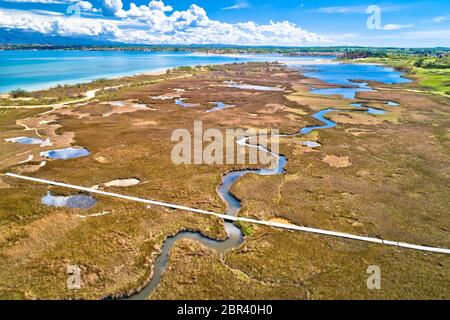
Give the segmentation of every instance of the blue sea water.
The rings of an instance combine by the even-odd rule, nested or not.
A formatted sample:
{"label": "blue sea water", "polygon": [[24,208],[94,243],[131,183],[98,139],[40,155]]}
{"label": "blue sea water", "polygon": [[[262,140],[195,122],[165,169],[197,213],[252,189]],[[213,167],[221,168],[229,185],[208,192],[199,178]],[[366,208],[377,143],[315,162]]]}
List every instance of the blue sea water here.
{"label": "blue sea water", "polygon": [[0,92],[8,92],[14,89],[20,88],[28,90],[34,90],[46,88],[62,84],[71,84],[89,81],[97,79],[128,75],[142,72],[158,70],[181,66],[187,66],[228,63],[251,60],[249,58],[228,56],[185,53],[169,53],[161,52],[155,53],[147,52],[83,51],[45,50],[41,51],[0,51]]}
{"label": "blue sea water", "polygon": [[48,88],[61,84],[72,84],[106,78],[116,77],[183,66],[188,66],[255,61],[302,61],[309,63],[317,58],[312,57],[288,58],[277,55],[214,55],[180,52],[142,52],[90,51],[75,50],[71,51],[57,50],[27,50],[25,51],[0,51],[0,92],[7,92],[19,88],[27,90],[35,90]]}

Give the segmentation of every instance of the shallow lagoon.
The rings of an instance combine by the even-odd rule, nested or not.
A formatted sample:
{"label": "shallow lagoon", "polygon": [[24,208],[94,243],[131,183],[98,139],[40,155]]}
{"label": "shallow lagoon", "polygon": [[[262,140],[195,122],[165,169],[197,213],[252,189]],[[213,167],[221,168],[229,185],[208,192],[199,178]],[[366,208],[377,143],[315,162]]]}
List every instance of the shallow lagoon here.
{"label": "shallow lagoon", "polygon": [[373,89],[363,86],[359,86],[361,87],[351,88],[332,88],[316,89],[312,89],[310,92],[314,94],[329,95],[340,95],[344,98],[349,99],[353,99],[355,98],[357,93],[360,92],[369,91],[373,91]]}
{"label": "shallow lagoon", "polygon": [[49,140],[43,140],[38,138],[22,137],[17,137],[15,138],[5,139],[5,141],[13,143],[17,143],[27,145],[40,145],[42,146],[49,145],[51,144]]}
{"label": "shallow lagoon", "polygon": [[345,98],[354,99],[358,92],[369,91],[373,91],[366,82],[358,82],[355,80],[372,81],[388,84],[398,84],[411,82],[411,80],[403,77],[401,72],[396,71],[392,68],[373,64],[349,64],[341,63],[337,64],[307,65],[300,68],[304,75],[311,78],[316,78],[331,84],[347,86],[352,86],[352,88],[338,88],[316,89],[311,90],[312,93],[317,94],[333,95],[337,94],[341,95]]}
{"label": "shallow lagoon", "polygon": [[46,196],[43,197],[41,201],[44,205],[54,207],[64,207],[76,209],[89,209],[93,207],[97,202],[95,198],[89,195],[82,195],[66,196],[68,197],[62,196],[55,196],[48,192]]}
{"label": "shallow lagoon", "polygon": [[349,64],[344,63],[340,64],[332,64],[312,65],[306,66],[301,69],[305,76],[319,79],[332,84],[341,85],[360,85],[354,80],[372,81],[389,84],[408,83],[412,81],[403,77],[401,72],[397,71],[392,68],[380,65],[372,64]]}
{"label": "shallow lagoon", "polygon": [[41,152],[40,156],[52,159],[65,160],[83,157],[90,155],[90,153],[87,149],[81,148],[77,148],[69,147],[71,148],[53,150],[44,152]]}

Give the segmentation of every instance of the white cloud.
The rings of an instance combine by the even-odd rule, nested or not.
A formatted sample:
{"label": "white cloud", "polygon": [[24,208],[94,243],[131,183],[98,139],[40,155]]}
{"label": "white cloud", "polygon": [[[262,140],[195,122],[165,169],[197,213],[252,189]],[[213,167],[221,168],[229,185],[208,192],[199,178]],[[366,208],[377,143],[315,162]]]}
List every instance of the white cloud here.
{"label": "white cloud", "polygon": [[38,14],[54,16],[64,16],[64,13],[52,11],[44,10],[34,9],[30,11]]}
{"label": "white cloud", "polygon": [[143,5],[138,6],[131,2],[129,11],[120,10],[115,15],[127,21],[142,23],[148,27],[149,31],[137,30],[129,33],[129,38],[136,42],[143,41],[150,43],[157,42],[187,44],[210,44],[214,43],[229,44],[254,44],[275,45],[279,44],[288,45],[301,45],[307,42],[315,44],[329,42],[325,37],[306,31],[289,22],[272,22],[267,25],[259,25],[252,22],[231,24],[210,20],[205,10],[194,4],[184,11],[176,11],[171,14],[166,14],[173,9],[164,5],[163,1],[152,0],[148,6]]}
{"label": "white cloud", "polygon": [[227,7],[222,8],[222,10],[236,10],[248,8],[250,7],[250,4],[246,1],[237,1],[234,5]]}
{"label": "white cloud", "polygon": [[[347,14],[351,13],[356,14],[367,14],[366,9],[367,11],[368,5],[360,5],[356,6],[336,6],[324,7],[308,11],[310,12],[330,14]],[[408,9],[409,8],[419,6],[423,4],[421,1],[416,3],[411,3],[404,5],[400,5],[380,6],[382,13],[389,12],[394,12]]]}
{"label": "white cloud", "polygon": [[427,39],[434,39],[443,41],[443,39],[446,39],[446,42],[450,42],[447,40],[450,39],[450,29],[440,29],[438,30],[433,30],[417,31],[413,31],[405,32],[401,35],[412,39],[415,39],[422,38]]}
{"label": "white cloud", "polygon": [[[389,47],[419,47],[423,48],[428,47],[450,47],[450,28],[445,29],[425,30],[402,30],[398,32],[390,32],[370,34],[359,34],[352,38],[350,37],[344,40],[343,44],[350,45],[366,46]],[[328,37],[336,41],[342,40],[341,34],[327,34]]]}
{"label": "white cloud", "polygon": [[171,6],[165,5],[163,1],[157,0],[152,0],[151,2],[150,0],[149,6],[150,10],[157,10],[165,12],[169,12],[173,11],[173,8]]}
{"label": "white cloud", "polygon": [[93,9],[93,5],[89,2],[87,1],[80,1],[75,5],[82,11],[91,11]]}
{"label": "white cloud", "polygon": [[[124,10],[122,0],[103,0],[103,11],[105,15],[116,16],[111,19],[89,19],[81,17],[56,17],[15,10],[14,15],[10,12],[3,14],[0,8],[0,28],[16,29],[68,36],[86,36],[99,37],[103,40],[148,44],[225,44],[248,45],[281,45],[292,46],[330,44],[330,40],[326,37],[312,32],[307,31],[288,21],[278,22],[272,21],[268,24],[258,24],[254,22],[236,23],[234,24],[211,20],[204,9],[194,4],[184,11],[173,11],[172,7],[165,5],[163,1],[151,0],[148,5],[138,6],[131,2],[129,10]],[[86,1],[80,1],[77,5],[86,10],[93,10],[92,4]]]}
{"label": "white cloud", "polygon": [[366,14],[366,12],[367,6],[333,6],[331,7],[325,7],[313,10],[313,12],[320,13],[334,14],[338,14],[355,13]]}
{"label": "white cloud", "polygon": [[2,1],[13,3],[31,3],[50,4],[65,4],[77,2],[79,0],[4,0]]}
{"label": "white cloud", "polygon": [[388,24],[384,26],[383,25],[382,30],[391,31],[403,29],[412,28],[414,27],[414,24],[408,24],[404,25],[400,24]]}
{"label": "white cloud", "polygon": [[122,12],[123,5],[122,0],[103,0],[103,4],[102,8],[104,15],[109,16],[113,16],[120,12]]}
{"label": "white cloud", "polygon": [[22,12],[14,10],[0,10],[0,28],[11,30],[17,30],[39,32],[39,33],[64,36],[82,36],[97,37],[101,39],[119,38],[123,37],[123,33],[118,27],[107,20],[97,19],[87,19],[75,16],[71,17],[50,17],[45,15],[25,14]]}
{"label": "white cloud", "polygon": [[[81,0],[4,0],[2,1],[13,3],[28,3],[51,4],[64,4],[71,5],[68,7],[73,10],[77,9],[77,10],[85,12],[100,12],[100,9],[95,9],[91,3],[87,1]],[[47,10],[34,9],[29,11],[50,15],[61,15],[61,13]]]}
{"label": "white cloud", "polygon": [[83,1],[78,1],[78,2],[68,7],[66,13],[70,13],[73,14],[73,13],[77,14],[89,12],[93,12],[96,13],[102,11],[99,9],[94,8],[92,4],[90,2],[82,0]]}
{"label": "white cloud", "polygon": [[432,22],[441,23],[447,21],[449,21],[450,19],[450,13],[449,15],[439,16],[432,19]]}

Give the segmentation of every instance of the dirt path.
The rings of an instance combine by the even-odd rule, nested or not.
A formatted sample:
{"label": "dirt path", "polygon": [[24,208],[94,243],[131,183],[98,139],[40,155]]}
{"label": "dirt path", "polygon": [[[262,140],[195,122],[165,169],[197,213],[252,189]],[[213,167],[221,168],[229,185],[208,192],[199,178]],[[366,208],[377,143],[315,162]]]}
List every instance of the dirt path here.
{"label": "dirt path", "polygon": [[68,101],[55,104],[40,105],[36,105],[8,106],[0,106],[0,108],[9,109],[32,109],[47,108],[51,108],[55,109],[60,108],[64,106],[72,104],[85,102],[91,99],[95,98],[97,92],[103,89],[93,89],[95,90],[90,90],[84,93],[85,97],[83,98]]}
{"label": "dirt path", "polygon": [[[68,105],[86,102],[94,98],[99,91],[103,90],[116,89],[122,87],[126,85],[121,84],[116,86],[107,87],[86,91],[84,94],[85,97],[78,99],[68,101],[54,104],[40,105],[26,105],[10,106],[6,106],[0,105],[0,108],[5,109],[29,109],[50,108],[57,109]],[[163,80],[171,80],[184,78],[191,77],[193,74],[188,74],[186,75],[171,77]],[[154,75],[160,73],[148,73],[148,75]]]}

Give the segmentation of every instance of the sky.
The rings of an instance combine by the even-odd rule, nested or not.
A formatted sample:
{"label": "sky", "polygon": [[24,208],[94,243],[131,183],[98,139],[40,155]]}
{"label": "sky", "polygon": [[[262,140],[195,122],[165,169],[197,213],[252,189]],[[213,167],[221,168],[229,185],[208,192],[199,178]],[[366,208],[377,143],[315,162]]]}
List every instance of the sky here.
{"label": "sky", "polygon": [[368,2],[362,1],[316,0],[312,1],[280,0],[275,1],[263,0],[102,0],[0,0],[0,43],[11,42],[29,37],[29,41],[38,42],[58,37],[63,37],[81,43],[86,40],[138,44],[206,44],[292,46],[333,46],[350,45],[384,47],[450,47],[450,0],[419,1],[409,0],[374,1]]}

